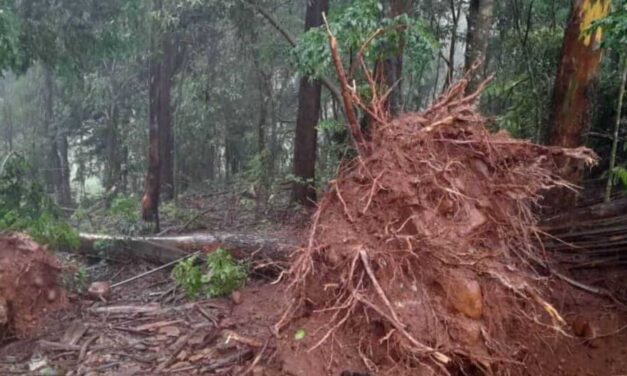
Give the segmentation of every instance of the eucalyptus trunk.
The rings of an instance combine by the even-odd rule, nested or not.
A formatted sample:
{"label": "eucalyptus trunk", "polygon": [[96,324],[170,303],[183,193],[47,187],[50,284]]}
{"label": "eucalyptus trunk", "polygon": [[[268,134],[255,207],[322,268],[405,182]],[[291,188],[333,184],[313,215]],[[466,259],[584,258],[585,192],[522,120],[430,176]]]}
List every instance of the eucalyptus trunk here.
{"label": "eucalyptus trunk", "polygon": [[[315,179],[315,173],[317,142],[317,132],[316,128],[320,114],[321,102],[321,84],[319,80],[313,80],[308,77],[304,76],[300,79],[299,87],[297,120],[294,143],[293,166],[293,172],[297,180],[293,183],[292,200],[298,203],[308,206],[314,205],[316,200]],[[328,13],[328,0],[309,0],[307,4],[305,26],[305,30],[323,25],[322,13]]]}
{"label": "eucalyptus trunk", "polygon": [[[582,146],[585,141],[585,135],[589,129],[592,116],[595,89],[598,78],[600,64],[602,56],[600,46],[603,31],[599,28],[589,35],[588,30],[593,23],[607,16],[611,4],[611,0],[574,0],[571,5],[571,10],[563,41],[559,66],[557,73],[553,92],[549,139],[548,144],[572,148]],[[565,159],[558,162],[558,167],[562,176],[572,183],[579,184],[583,178],[584,167],[581,162],[575,162]],[[548,200],[549,205],[556,209],[570,207],[576,203],[576,197],[574,193],[557,190],[549,195]]]}
{"label": "eucalyptus trunk", "polygon": [[[151,55],[149,59],[149,135],[148,162],[148,168],[145,180],[144,193],[142,200],[142,216],[145,221],[154,223],[154,231],[159,232],[159,214],[160,180],[161,165],[160,156],[160,146],[159,113],[163,95],[162,90],[163,71],[161,61],[162,57],[159,50],[159,25],[155,22],[153,22],[151,33]],[[154,0],[153,7],[156,12],[161,11],[161,0]]]}
{"label": "eucalyptus trunk", "polygon": [[466,40],[465,65],[465,69],[469,70],[472,65],[481,58],[481,64],[471,77],[467,90],[470,92],[475,90],[478,85],[485,77],[485,70],[487,55],[487,51],[493,19],[493,12],[494,0],[470,0],[468,18],[468,28]]}

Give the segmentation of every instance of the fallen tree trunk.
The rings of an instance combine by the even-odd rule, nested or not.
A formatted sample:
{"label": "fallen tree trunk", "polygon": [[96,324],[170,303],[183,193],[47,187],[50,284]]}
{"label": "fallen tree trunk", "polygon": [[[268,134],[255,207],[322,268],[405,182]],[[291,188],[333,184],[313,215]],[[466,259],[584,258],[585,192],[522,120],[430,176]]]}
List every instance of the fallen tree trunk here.
{"label": "fallen tree trunk", "polygon": [[288,240],[272,237],[246,234],[218,233],[213,234],[201,233],[177,236],[151,237],[136,237],[81,233],[79,236],[81,243],[79,251],[85,254],[123,260],[130,258],[139,259],[159,264],[171,262],[180,258],[194,251],[205,248],[222,247],[230,251],[234,257],[241,259],[249,258],[262,259],[271,259],[277,261],[282,261],[286,260],[291,250],[295,248],[295,243]]}
{"label": "fallen tree trunk", "polygon": [[623,198],[614,201],[597,204],[574,209],[574,210],[566,212],[544,220],[541,225],[544,231],[551,232],[561,229],[569,228],[577,224],[597,220],[618,216],[627,212],[627,198]]}

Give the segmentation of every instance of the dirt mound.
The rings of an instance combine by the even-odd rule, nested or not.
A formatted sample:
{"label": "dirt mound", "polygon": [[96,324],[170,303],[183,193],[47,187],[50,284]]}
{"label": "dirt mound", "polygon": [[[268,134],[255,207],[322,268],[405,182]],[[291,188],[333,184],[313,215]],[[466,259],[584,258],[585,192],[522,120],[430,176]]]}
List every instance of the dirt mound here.
{"label": "dirt mound", "polygon": [[27,335],[35,329],[41,316],[47,313],[64,307],[67,303],[65,291],[58,286],[58,279],[61,268],[58,261],[45,249],[25,235],[17,234],[1,234],[0,239],[0,339],[5,339],[12,336],[22,337]]}
{"label": "dirt mound", "polygon": [[293,328],[305,328],[307,335],[301,342],[311,351],[318,349],[328,360],[328,372],[339,357],[359,370],[379,374],[472,373],[478,371],[504,373],[523,356],[520,347],[508,340],[508,335],[535,321],[538,332],[552,328],[560,331],[565,323],[557,311],[542,296],[538,275],[545,263],[544,254],[536,245],[537,229],[533,209],[546,189],[568,185],[555,174],[554,158],[571,158],[583,163],[592,163],[596,157],[586,149],[565,149],[541,146],[511,138],[505,131],[493,134],[486,129],[486,120],[475,111],[474,104],[479,92],[465,97],[466,80],[461,80],[425,112],[404,115],[391,121],[382,116],[381,107],[368,110],[380,120],[372,127],[369,140],[358,146],[360,156],[345,165],[322,200],[314,216],[308,245],[298,252],[289,273],[290,306],[276,328],[281,329],[290,321]]}

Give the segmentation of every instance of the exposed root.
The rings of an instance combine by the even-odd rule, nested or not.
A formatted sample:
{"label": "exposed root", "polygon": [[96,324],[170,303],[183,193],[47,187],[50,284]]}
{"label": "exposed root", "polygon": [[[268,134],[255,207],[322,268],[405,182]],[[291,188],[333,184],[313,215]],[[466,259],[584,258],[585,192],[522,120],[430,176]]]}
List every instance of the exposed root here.
{"label": "exposed root", "polygon": [[[294,320],[322,319],[323,325],[305,340],[309,352],[339,343],[338,338],[348,338],[359,345],[355,355],[367,369],[393,374],[414,374],[419,367],[426,367],[442,374],[455,373],[471,365],[488,373],[507,373],[507,367],[521,363],[514,358],[516,347],[508,342],[508,327],[520,325],[509,313],[519,310],[525,315],[517,318],[543,330],[547,328],[565,334],[565,322],[555,307],[544,298],[536,277],[536,268],[546,269],[549,264],[538,241],[540,235],[534,210],[546,190],[557,187],[575,188],[555,174],[554,158],[571,158],[587,164],[595,163],[595,157],[588,149],[566,149],[542,146],[515,139],[503,132],[492,134],[486,128],[487,120],[475,111],[474,104],[487,82],[483,83],[475,93],[464,95],[469,75],[453,86],[429,109],[419,114],[405,114],[391,121],[385,108],[389,88],[380,89],[379,78],[366,69],[364,73],[371,90],[371,102],[366,105],[349,84],[340,61],[335,40],[329,29],[331,49],[340,80],[347,113],[359,109],[374,121],[367,142],[354,118],[347,119],[358,153],[356,159],[345,163],[315,212],[306,245],[295,253],[292,265],[286,274],[290,304],[275,327],[277,332]],[[363,56],[357,55],[358,62],[364,68]]]}

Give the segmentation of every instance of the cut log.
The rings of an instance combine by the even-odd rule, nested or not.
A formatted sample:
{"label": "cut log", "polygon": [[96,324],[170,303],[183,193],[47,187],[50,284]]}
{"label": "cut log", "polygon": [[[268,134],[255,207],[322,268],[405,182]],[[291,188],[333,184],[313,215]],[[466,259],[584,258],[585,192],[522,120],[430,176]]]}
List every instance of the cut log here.
{"label": "cut log", "polygon": [[541,226],[545,231],[550,232],[558,229],[570,227],[575,224],[588,221],[604,219],[621,215],[627,213],[627,198],[623,198],[614,201],[578,208],[568,212],[563,213],[547,219],[542,222]]}
{"label": "cut log", "polygon": [[132,237],[82,233],[79,236],[81,241],[80,252],[90,255],[123,260],[130,258],[139,259],[159,264],[164,264],[179,259],[192,252],[201,249],[215,247],[223,247],[231,252],[237,259],[244,259],[252,257],[256,259],[270,259],[276,261],[286,261],[291,250],[296,247],[296,243],[290,240],[272,237],[245,234],[219,233],[212,234],[200,233],[178,236],[150,237]]}

